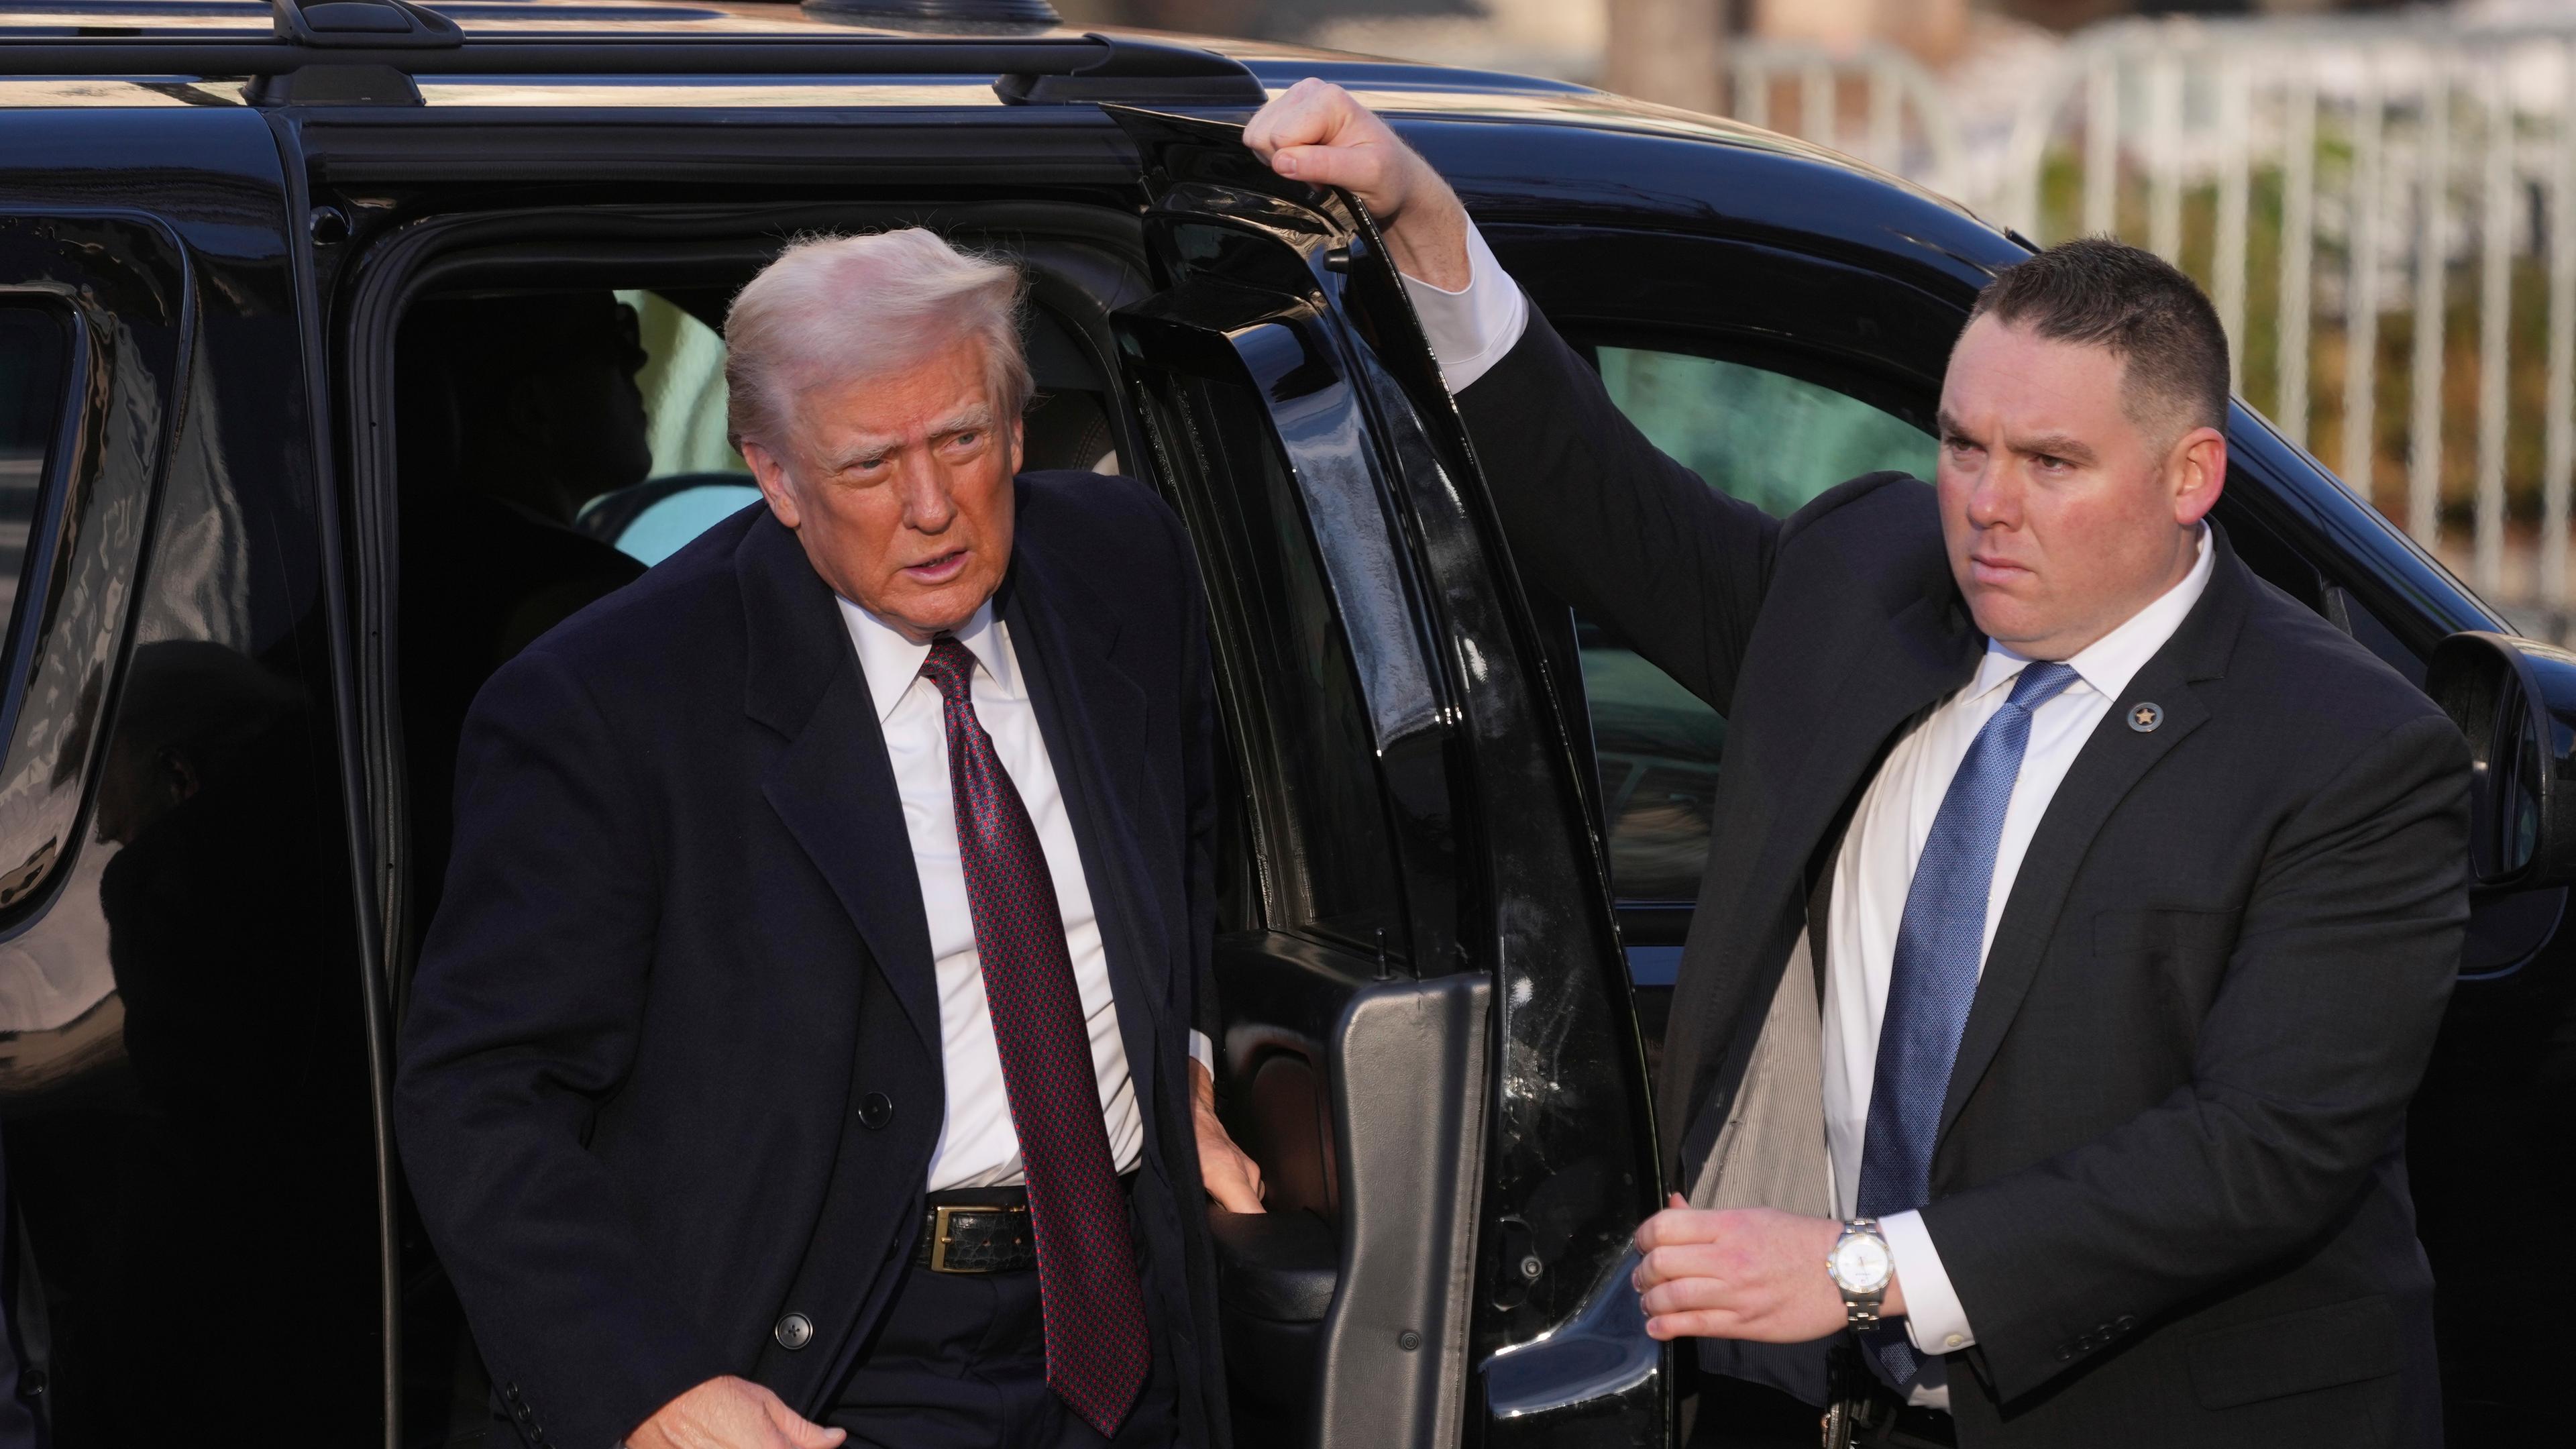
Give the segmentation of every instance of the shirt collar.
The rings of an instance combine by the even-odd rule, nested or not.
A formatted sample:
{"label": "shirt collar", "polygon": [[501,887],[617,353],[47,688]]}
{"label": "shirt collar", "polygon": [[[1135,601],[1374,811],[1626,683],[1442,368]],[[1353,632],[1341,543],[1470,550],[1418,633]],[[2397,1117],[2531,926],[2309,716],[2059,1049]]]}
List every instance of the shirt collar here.
{"label": "shirt collar", "polygon": [[[2204,523],[2199,530],[2196,561],[2186,577],[2110,632],[2066,661],[2084,684],[2106,698],[2118,699],[2132,679],[2178,630],[2207,587],[2215,565],[2210,528]],[[1972,699],[2014,679],[2030,659],[1991,639],[1967,695]]]}
{"label": "shirt collar", "polygon": [[[915,643],[898,630],[847,598],[836,599],[854,645],[880,724],[888,719],[916,681],[931,646]],[[1003,626],[988,599],[954,635],[966,646],[1003,698],[1019,699],[1021,688]]]}

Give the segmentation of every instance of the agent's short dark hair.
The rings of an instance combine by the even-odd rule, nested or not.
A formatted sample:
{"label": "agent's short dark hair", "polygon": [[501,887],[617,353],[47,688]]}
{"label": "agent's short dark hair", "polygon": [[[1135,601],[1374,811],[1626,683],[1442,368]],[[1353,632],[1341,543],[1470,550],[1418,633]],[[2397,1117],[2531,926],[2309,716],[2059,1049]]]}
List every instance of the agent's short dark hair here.
{"label": "agent's short dark hair", "polygon": [[2052,340],[2107,348],[2125,362],[2125,407],[2130,417],[2144,427],[2225,428],[2231,384],[2227,340],[2213,305],[2189,276],[2149,251],[2106,237],[2085,237],[2058,244],[2006,269],[1980,292],[1969,321],[1987,315]]}

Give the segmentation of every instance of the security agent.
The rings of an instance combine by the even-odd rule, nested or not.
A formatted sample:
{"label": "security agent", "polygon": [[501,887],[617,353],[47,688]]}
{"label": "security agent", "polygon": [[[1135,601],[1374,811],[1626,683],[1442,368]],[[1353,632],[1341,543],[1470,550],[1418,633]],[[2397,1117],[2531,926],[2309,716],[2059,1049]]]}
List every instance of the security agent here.
{"label": "security agent", "polygon": [[1378,217],[1474,437],[1518,562],[1730,720],[1703,893],[1680,968],[1660,1089],[1663,1152],[1692,1194],[1638,1230],[1650,1333],[1700,1339],[1706,1366],[1828,1406],[1827,1436],[1898,1445],[2428,1445],[2441,1439],[2428,1269],[2414,1234],[2401,1135],[2454,975],[2466,917],[2467,754],[2433,705],[2340,631],[2254,576],[2207,515],[2225,486],[2228,361],[2214,310],[2179,271],[2116,241],[2075,241],[2016,265],[1986,288],[1953,353],[1941,396],[1938,479],[1854,478],[1782,521],[1728,498],[1652,447],[1494,262],[1447,185],[1355,100],[1310,80],[1271,102],[1246,135],[1283,176],[1352,189]]}

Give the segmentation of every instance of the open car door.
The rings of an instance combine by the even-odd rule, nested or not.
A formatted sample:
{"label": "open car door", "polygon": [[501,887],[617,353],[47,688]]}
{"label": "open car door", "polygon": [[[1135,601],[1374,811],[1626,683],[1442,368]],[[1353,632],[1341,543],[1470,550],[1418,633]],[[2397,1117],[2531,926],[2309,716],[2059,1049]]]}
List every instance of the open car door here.
{"label": "open car door", "polygon": [[1237,1442],[1247,1445],[1668,1444],[1671,1439],[1669,1357],[1645,1336],[1624,1261],[1633,1227],[1661,1201],[1646,1076],[1602,863],[1536,629],[1515,584],[1460,421],[1372,222],[1348,196],[1280,179],[1242,147],[1240,126],[1109,107],[1141,151],[1157,294],[1112,319],[1146,457],[1130,467],[1161,485],[1189,525],[1210,592],[1234,811],[1220,830],[1220,1076],[1233,1128],[1271,1183],[1268,1215],[1214,1217]]}

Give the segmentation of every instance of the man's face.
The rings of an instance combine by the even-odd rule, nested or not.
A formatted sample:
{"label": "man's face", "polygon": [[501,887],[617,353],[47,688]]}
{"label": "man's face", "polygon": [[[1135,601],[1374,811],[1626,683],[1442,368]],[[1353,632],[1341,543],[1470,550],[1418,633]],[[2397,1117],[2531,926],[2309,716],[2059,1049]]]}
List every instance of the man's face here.
{"label": "man's face", "polygon": [[963,625],[999,586],[1009,563],[1014,522],[1012,482],[1021,449],[1021,422],[1001,416],[988,391],[984,347],[970,338],[897,373],[832,382],[805,390],[794,402],[788,434],[778,452],[746,439],[743,450],[777,519],[796,533],[813,567],[839,593],[919,642]]}
{"label": "man's face", "polygon": [[2214,429],[2141,425],[2124,407],[2125,362],[2106,348],[2043,339],[2032,330],[1984,316],[1969,326],[1952,352],[1942,395],[1938,499],[1951,568],[1982,633],[2028,657],[2062,661],[2096,641],[2185,577],[2196,557],[2195,526],[2218,498],[2225,473],[2225,437]]}
{"label": "man's face", "polygon": [[510,391],[506,405],[517,446],[524,449],[524,485],[517,490],[519,501],[567,523],[591,498],[644,481],[651,471],[648,419],[637,377],[650,358],[640,344],[638,315],[630,305],[613,303],[613,313],[586,319],[577,344],[548,356]]}

